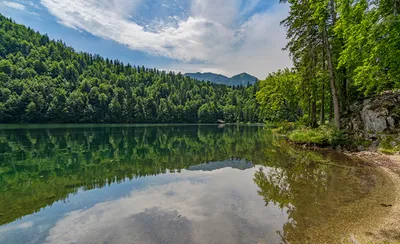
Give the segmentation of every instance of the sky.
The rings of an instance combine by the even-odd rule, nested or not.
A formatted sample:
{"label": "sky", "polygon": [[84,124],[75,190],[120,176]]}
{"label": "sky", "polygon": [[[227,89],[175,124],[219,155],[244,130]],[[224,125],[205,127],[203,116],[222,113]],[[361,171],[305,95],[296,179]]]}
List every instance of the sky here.
{"label": "sky", "polygon": [[287,42],[285,28],[279,24],[288,14],[288,7],[277,0],[0,0],[0,13],[34,29],[47,34],[53,39],[62,39],[68,46],[72,46],[75,50],[88,52],[132,64],[184,73],[189,72],[213,72],[231,76],[245,72],[263,80],[269,73],[292,65],[287,51],[282,51]]}

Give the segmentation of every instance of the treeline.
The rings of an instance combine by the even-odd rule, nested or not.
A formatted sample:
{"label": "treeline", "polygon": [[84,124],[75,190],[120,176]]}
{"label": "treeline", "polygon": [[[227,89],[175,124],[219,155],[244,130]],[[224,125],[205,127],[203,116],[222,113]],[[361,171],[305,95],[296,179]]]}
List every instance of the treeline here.
{"label": "treeline", "polygon": [[398,0],[307,0],[303,1],[293,0],[286,0],[290,7],[289,16],[281,22],[287,29],[287,37],[289,41],[286,48],[290,52],[294,65],[292,70],[286,69],[270,74],[265,81],[261,82],[257,98],[261,105],[261,115],[268,120],[283,120],[296,121],[301,120],[314,127],[326,123],[328,119],[334,122],[337,128],[341,126],[341,118],[348,113],[350,105],[355,101],[381,92],[400,88],[400,4]]}
{"label": "treeline", "polygon": [[98,55],[77,52],[72,48],[67,46],[61,41],[53,41],[46,35],[42,35],[24,26],[16,24],[12,20],[0,15],[0,123],[151,123],[195,123],[199,122],[213,123],[220,119],[230,122],[258,122],[258,106],[255,97],[257,86],[243,87],[232,87],[197,81],[179,74],[125,64],[117,60],[104,59]]}

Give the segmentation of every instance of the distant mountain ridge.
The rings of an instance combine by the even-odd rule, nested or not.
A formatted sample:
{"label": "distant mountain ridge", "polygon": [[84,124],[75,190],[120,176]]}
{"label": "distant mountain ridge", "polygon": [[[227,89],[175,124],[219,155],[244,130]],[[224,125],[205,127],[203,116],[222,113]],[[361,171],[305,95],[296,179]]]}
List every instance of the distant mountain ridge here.
{"label": "distant mountain ridge", "polygon": [[242,73],[234,76],[230,78],[226,76],[209,72],[203,73],[198,72],[196,73],[188,73],[184,74],[185,76],[202,81],[209,81],[218,84],[222,84],[234,86],[238,86],[240,85],[247,86],[248,84],[252,85],[253,84],[258,80],[257,78],[246,73]]}
{"label": "distant mountain ridge", "polygon": [[192,171],[211,171],[224,168],[231,168],[235,169],[244,170],[249,169],[254,167],[254,165],[250,162],[246,160],[225,160],[227,161],[222,161],[205,163],[191,166],[188,167],[187,170]]}

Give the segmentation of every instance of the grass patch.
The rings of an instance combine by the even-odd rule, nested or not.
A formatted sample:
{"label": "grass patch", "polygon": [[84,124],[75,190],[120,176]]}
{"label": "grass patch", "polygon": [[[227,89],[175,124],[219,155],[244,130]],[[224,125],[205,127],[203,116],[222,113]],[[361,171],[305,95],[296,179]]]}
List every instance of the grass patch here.
{"label": "grass patch", "polygon": [[397,153],[398,152],[400,151],[396,149],[390,149],[380,148],[377,150],[381,153],[388,155],[393,155]]}
{"label": "grass patch", "polygon": [[400,152],[400,142],[396,141],[393,136],[388,135],[383,139],[382,139],[379,145],[378,151],[384,154],[393,155],[399,152]]}
{"label": "grass patch", "polygon": [[290,122],[282,122],[277,124],[276,124],[275,128],[272,129],[272,132],[278,134],[286,134],[294,130],[299,127],[296,123]]}
{"label": "grass patch", "polygon": [[299,144],[315,145],[322,146],[332,146],[343,145],[347,142],[347,138],[345,134],[341,131],[333,127],[327,126],[322,126],[315,129],[307,128],[299,129],[295,130],[289,134],[288,139],[293,142]]}

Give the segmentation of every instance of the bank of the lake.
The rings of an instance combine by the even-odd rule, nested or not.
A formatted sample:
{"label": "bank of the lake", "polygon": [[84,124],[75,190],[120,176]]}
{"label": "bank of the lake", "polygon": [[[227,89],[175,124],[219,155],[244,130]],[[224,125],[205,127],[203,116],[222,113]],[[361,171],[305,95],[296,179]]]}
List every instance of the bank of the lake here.
{"label": "bank of the lake", "polygon": [[[293,123],[281,123],[277,125],[270,125],[274,134],[296,147],[305,149],[318,151],[333,150],[346,155],[355,160],[361,160],[367,168],[371,166],[377,168],[386,176],[386,181],[381,198],[377,198],[371,202],[361,202],[357,203],[361,212],[370,205],[379,203],[381,209],[370,210],[369,219],[361,221],[364,222],[353,230],[351,234],[343,240],[346,243],[400,243],[400,153],[397,148],[398,142],[392,139],[397,137],[392,134],[387,134],[381,133],[373,138],[369,138],[367,133],[358,130],[359,135],[353,131],[338,130],[331,126],[322,126],[318,128],[310,128],[297,125]],[[359,145],[366,142],[374,145],[369,147],[362,147]],[[370,151],[359,151],[366,148]],[[388,138],[393,143],[387,143]]]}
{"label": "bank of the lake", "polygon": [[[361,211],[371,204],[376,204],[379,202],[381,209],[370,210],[369,219],[361,221],[364,222],[352,231],[347,238],[342,242],[355,244],[364,243],[400,243],[400,155],[398,152],[392,155],[379,152],[377,150],[371,151],[357,151],[353,144],[356,139],[347,138],[343,144],[338,143],[331,145],[327,136],[315,135],[314,138],[306,137],[313,133],[309,133],[304,137],[303,141],[291,141],[295,137],[284,136],[290,143],[302,148],[312,150],[334,150],[344,154],[356,160],[360,160],[365,163],[366,167],[372,166],[378,168],[385,174],[387,183],[383,189],[384,193],[374,200],[376,202],[364,202],[360,201],[358,204]],[[324,143],[318,144],[318,140],[322,141],[325,140]],[[304,129],[310,131],[315,131],[315,129]]]}
{"label": "bank of the lake", "polygon": [[373,222],[374,224],[360,230],[355,233],[349,240],[354,243],[400,243],[400,155],[387,155],[375,152],[364,151],[362,152],[344,152],[347,156],[354,158],[358,158],[369,164],[374,165],[382,170],[388,177],[392,183],[392,186],[387,186],[393,189],[393,193],[386,203],[382,198],[381,207],[389,210],[385,217],[379,221]]}

